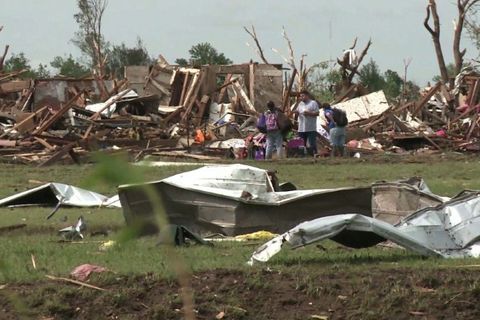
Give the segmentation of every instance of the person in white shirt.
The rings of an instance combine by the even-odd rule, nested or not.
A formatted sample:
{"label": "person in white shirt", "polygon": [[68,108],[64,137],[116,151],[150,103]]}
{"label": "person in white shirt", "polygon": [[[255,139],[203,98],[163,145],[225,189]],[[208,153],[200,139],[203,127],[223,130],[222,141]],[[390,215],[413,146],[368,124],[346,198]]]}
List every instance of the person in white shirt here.
{"label": "person in white shirt", "polygon": [[317,118],[319,114],[319,106],[317,102],[313,100],[309,92],[305,90],[300,92],[300,102],[297,108],[294,112],[298,115],[298,135],[303,139],[309,154],[313,156],[317,154],[317,146],[316,142],[317,130]]}

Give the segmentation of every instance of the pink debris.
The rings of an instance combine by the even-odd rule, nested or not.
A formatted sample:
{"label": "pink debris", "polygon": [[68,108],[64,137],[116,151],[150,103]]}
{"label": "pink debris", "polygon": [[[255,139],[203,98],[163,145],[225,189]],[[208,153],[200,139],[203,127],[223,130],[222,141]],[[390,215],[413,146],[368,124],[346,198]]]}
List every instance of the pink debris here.
{"label": "pink debris", "polygon": [[108,269],[103,267],[89,264],[82,264],[84,265],[77,266],[70,274],[73,278],[80,281],[84,281],[88,279],[89,275],[93,272],[95,272],[99,273],[107,271]]}

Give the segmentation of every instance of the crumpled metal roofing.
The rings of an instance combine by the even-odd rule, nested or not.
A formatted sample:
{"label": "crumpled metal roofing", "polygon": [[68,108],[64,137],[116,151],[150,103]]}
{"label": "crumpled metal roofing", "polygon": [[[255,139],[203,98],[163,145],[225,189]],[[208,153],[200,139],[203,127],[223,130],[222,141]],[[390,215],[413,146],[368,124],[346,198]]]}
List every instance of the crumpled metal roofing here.
{"label": "crumpled metal roofing", "polygon": [[40,205],[57,205],[59,202],[63,205],[79,207],[98,207],[102,206],[109,207],[121,207],[118,197],[118,195],[110,198],[95,192],[83,189],[70,185],[51,182],[26,191],[18,193],[0,200],[0,206],[17,206]]}
{"label": "crumpled metal roofing", "polygon": [[347,214],[325,217],[302,223],[290,230],[265,243],[254,252],[249,263],[268,261],[272,256],[279,252],[285,242],[296,248],[329,238],[333,238],[349,231],[362,233],[366,235],[372,233],[422,255],[428,255],[441,256],[447,258],[480,257],[480,247],[477,243],[480,239],[480,192],[465,192],[439,206],[422,209],[411,215],[395,226],[376,219],[357,214]]}

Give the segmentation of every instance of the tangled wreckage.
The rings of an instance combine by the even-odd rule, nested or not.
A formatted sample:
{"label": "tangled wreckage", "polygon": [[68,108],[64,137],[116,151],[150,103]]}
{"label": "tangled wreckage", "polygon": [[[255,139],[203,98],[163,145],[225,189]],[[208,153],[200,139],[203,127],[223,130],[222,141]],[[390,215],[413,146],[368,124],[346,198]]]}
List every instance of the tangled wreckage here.
{"label": "tangled wreckage", "polygon": [[[271,100],[291,117],[299,89],[293,87],[295,72],[289,79],[284,77],[284,67],[280,64],[268,64],[250,63],[234,65],[207,65],[196,68],[187,68],[171,65],[161,58],[152,66],[129,66],[125,68],[125,78],[108,80],[94,77],[81,79],[56,78],[31,80],[19,79],[20,72],[0,73],[0,161],[44,166],[60,162],[87,162],[91,151],[100,151],[108,153],[128,152],[132,161],[139,161],[147,156],[160,157],[187,158],[204,161],[226,158],[264,160],[265,135],[256,129],[257,116],[265,110],[266,102]],[[480,120],[478,116],[480,99],[480,74],[474,67],[466,67],[457,77],[451,89],[440,82],[424,89],[417,101],[388,101],[382,91],[370,92],[359,84],[353,84],[338,94],[331,104],[345,110],[349,118],[347,150],[352,154],[410,153],[414,152],[435,153],[449,150],[475,152],[480,151]],[[290,157],[302,157],[302,144],[294,131],[285,140],[286,155]],[[320,115],[317,142],[320,155],[329,155],[328,133],[322,127],[324,120]]]}

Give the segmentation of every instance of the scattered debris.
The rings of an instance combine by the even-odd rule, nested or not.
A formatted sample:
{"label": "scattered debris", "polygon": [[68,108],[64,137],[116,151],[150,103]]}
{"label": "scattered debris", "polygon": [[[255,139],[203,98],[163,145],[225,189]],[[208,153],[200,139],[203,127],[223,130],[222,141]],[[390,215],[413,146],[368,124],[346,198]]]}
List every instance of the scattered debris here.
{"label": "scattered debris", "polygon": [[86,281],[89,277],[91,273],[99,273],[107,271],[109,269],[100,266],[89,264],[84,264],[74,268],[70,274],[70,276],[76,280],[82,281]]}
{"label": "scattered debris", "polygon": [[77,221],[77,223],[73,226],[67,227],[60,230],[59,229],[59,234],[66,240],[72,241],[85,239],[84,238],[82,232],[86,230],[86,224],[85,224],[83,216],[80,216]]}

